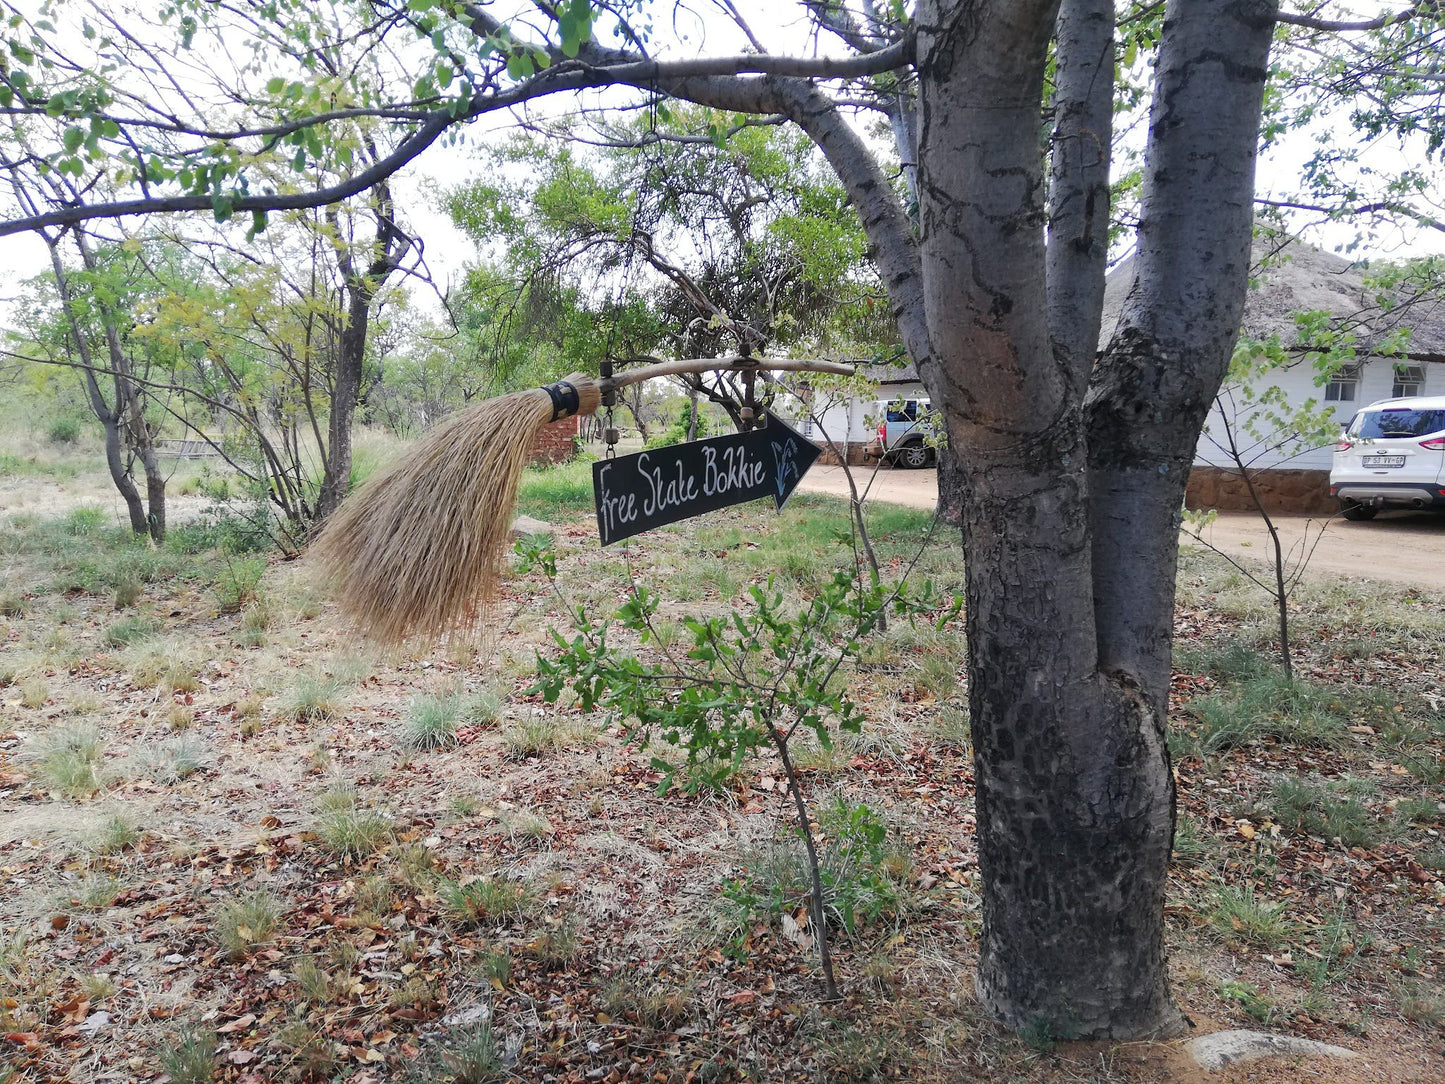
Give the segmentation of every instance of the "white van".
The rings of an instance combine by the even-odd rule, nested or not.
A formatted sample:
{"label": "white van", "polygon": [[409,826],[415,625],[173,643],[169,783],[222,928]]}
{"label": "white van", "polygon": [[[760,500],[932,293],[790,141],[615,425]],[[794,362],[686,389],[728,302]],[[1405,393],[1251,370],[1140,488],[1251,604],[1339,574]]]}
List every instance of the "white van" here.
{"label": "white van", "polygon": [[1445,396],[1388,399],[1376,402],[1358,412],[1347,425],[1335,447],[1330,478],[1331,494],[1339,499],[1343,516],[1349,520],[1369,520],[1382,508],[1429,508],[1445,510]]}

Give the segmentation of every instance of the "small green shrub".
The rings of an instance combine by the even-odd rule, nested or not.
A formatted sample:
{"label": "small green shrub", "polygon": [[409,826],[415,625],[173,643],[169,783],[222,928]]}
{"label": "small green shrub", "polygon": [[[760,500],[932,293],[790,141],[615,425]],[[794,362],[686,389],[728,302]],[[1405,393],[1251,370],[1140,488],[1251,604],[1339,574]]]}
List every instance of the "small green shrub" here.
{"label": "small green shrub", "polygon": [[450,747],[457,745],[457,731],[463,707],[462,697],[455,694],[441,696],[421,695],[412,700],[402,721],[402,739],[405,746],[416,751]]}
{"label": "small green shrub", "polygon": [[[849,933],[887,916],[897,916],[908,904],[906,884],[912,864],[906,852],[891,834],[884,819],[864,803],[849,803],[840,793],[821,808],[818,821],[826,839],[818,853],[827,922]],[[810,908],[811,879],[802,845],[793,843],[763,849],[748,858],[748,875],[725,884],[723,891],[724,909],[748,927],[761,919],[776,918]]]}
{"label": "small green shrub", "polygon": [[95,506],[80,506],[71,510],[60,522],[61,529],[67,536],[84,538],[99,535],[105,530],[109,522],[109,518],[104,510]]}
{"label": "small green shrub", "polygon": [[122,890],[122,884],[107,873],[92,873],[83,878],[78,885],[72,898],[74,903],[83,909],[93,911],[103,911],[112,905]]}
{"label": "small green shrub", "polygon": [[1265,1023],[1274,1017],[1277,1010],[1273,1003],[1255,987],[1246,982],[1230,980],[1222,984],[1220,991],[1222,997],[1227,1001],[1238,1005],[1254,1020]]}
{"label": "small green shrub", "polygon": [[246,604],[257,599],[260,582],[266,570],[266,561],[259,557],[234,558],[227,555],[218,572],[214,590],[218,611],[223,614],[239,613]]}
{"label": "small green shrub", "polygon": [[254,891],[242,897],[228,901],[221,906],[215,924],[215,937],[233,959],[240,959],[272,940],[280,927],[280,908],[275,898],[263,891]]}
{"label": "small green shrub", "polygon": [[266,641],[266,633],[273,623],[273,616],[270,604],[265,597],[252,599],[241,607],[241,627],[237,639],[242,646],[251,647],[262,647]]}
{"label": "small green shrub", "polygon": [[306,956],[300,959],[292,970],[302,997],[314,1003],[323,1004],[330,1000],[332,989],[330,976],[314,957]]}
{"label": "small green shrub", "polygon": [[1405,798],[1397,803],[1395,811],[1398,818],[1404,823],[1423,825],[1438,825],[1445,824],[1445,803],[1428,796]]}
{"label": "small green shrub", "polygon": [[178,1034],[171,1036],[157,1052],[159,1065],[172,1084],[208,1084],[215,1079],[216,1067],[217,1038],[214,1033],[191,1028],[183,1028]]}
{"label": "small green shrub", "polygon": [[175,784],[203,769],[208,761],[208,755],[204,744],[199,739],[186,735],[165,740],[145,756],[148,774],[159,783]]}
{"label": "small green shrub", "polygon": [[279,698],[279,709],[283,715],[301,723],[326,722],[340,715],[344,709],[339,697],[345,685],[339,678],[313,673],[303,673],[296,678],[290,689]]}
{"label": "small green shrub", "polygon": [[540,716],[529,716],[508,728],[502,735],[504,748],[508,756],[514,759],[538,758],[562,748],[563,736],[553,719]]}
{"label": "small green shrub", "polygon": [[93,844],[95,852],[102,855],[111,855],[130,849],[139,842],[140,832],[134,821],[124,814],[117,814],[107,819]]}
{"label": "small green shrub", "polygon": [[510,919],[522,915],[535,899],[529,885],[500,875],[495,875],[463,883],[445,880],[439,884],[439,894],[453,919],[460,923],[473,925]]}
{"label": "small green shrub", "polygon": [[318,800],[319,811],[316,828],[318,838],[327,849],[342,858],[360,858],[378,851],[393,839],[394,831],[391,821],[378,811],[360,806],[358,797],[351,787],[337,787],[323,794]]}
{"label": "small green shrub", "polygon": [[442,1038],[438,1057],[443,1067],[457,1084],[498,1084],[509,1079],[510,1075],[505,1069],[489,1023],[482,1022],[465,1029],[452,1031]]}
{"label": "small green shrub", "polygon": [[112,647],[122,647],[138,643],[156,637],[161,631],[162,627],[159,621],[149,616],[135,615],[130,617],[124,618],[108,627],[105,634],[105,642]]}
{"label": "small green shrub", "polygon": [[549,925],[539,934],[530,947],[538,962],[546,967],[553,968],[563,966],[574,960],[579,952],[579,941],[575,921],[569,916],[565,916],[555,925]]}
{"label": "small green shrub", "polygon": [[1284,828],[1329,840],[1338,839],[1344,846],[1370,846],[1380,841],[1384,834],[1384,827],[1375,820],[1361,799],[1348,794],[1344,785],[1321,786],[1291,777],[1284,777],[1274,784],[1268,809],[1269,815]]}
{"label": "small green shrub", "polygon": [[143,586],[138,580],[126,579],[115,586],[112,598],[113,608],[118,611],[126,609],[136,604],[141,598],[143,594]]}
{"label": "small green shrub", "polygon": [[1342,744],[1358,698],[1349,691],[1313,684],[1300,680],[1291,681],[1273,673],[1244,680],[1237,686],[1189,703],[1188,708],[1201,725],[1200,746],[1205,751],[1219,751],[1246,746],[1271,739],[1285,745],[1333,748]]}
{"label": "small green shrub", "polygon": [[1283,944],[1295,931],[1295,925],[1286,918],[1287,904],[1271,904],[1258,898],[1252,886],[1241,887],[1226,885],[1218,888],[1207,916],[1211,926],[1227,941],[1235,941],[1271,949]]}
{"label": "small green shrub", "polygon": [[68,797],[76,798],[90,796],[105,784],[101,767],[102,745],[98,732],[91,726],[56,727],[41,738],[37,752],[39,774],[50,788]]}
{"label": "small green shrub", "polygon": [[688,1020],[692,988],[685,984],[640,981],[629,974],[620,972],[603,987],[600,1002],[604,1010],[615,1019],[627,1021],[647,1029],[674,1028]]}
{"label": "small green shrub", "polygon": [[22,706],[33,710],[41,708],[48,702],[50,693],[48,683],[42,678],[37,676],[25,679],[20,684]]}

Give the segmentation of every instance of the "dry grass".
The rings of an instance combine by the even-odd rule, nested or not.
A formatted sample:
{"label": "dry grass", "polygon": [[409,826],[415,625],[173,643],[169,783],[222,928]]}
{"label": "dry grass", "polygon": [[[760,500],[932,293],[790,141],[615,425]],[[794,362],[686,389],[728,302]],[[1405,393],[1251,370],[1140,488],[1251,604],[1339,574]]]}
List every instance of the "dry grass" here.
{"label": "dry grass", "polygon": [[[432,636],[465,632],[495,595],[518,486],[536,434],[553,417],[552,401],[546,390],[533,389],[491,399],[456,413],[423,436],[407,454],[367,484],[339,508],[313,548],[313,559],[344,612],[367,634],[384,643],[399,643],[414,635]],[[601,397],[595,382],[576,374],[566,378],[580,388],[582,414],[594,413]]]}

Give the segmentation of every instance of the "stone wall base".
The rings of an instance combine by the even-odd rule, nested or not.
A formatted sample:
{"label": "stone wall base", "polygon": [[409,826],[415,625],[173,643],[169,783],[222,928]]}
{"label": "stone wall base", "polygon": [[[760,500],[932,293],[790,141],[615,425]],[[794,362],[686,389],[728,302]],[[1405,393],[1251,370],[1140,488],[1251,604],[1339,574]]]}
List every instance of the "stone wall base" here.
{"label": "stone wall base", "polygon": [[[847,457],[846,462],[850,465],[871,465],[873,460],[867,458],[864,453],[864,444],[856,442],[846,443],[839,442],[838,447],[845,452]],[[839,465],[840,457],[828,445],[820,445],[820,456],[817,462],[822,465]]]}
{"label": "stone wall base", "polygon": [[[1330,515],[1338,510],[1338,501],[1329,495],[1329,472],[1323,470],[1268,469],[1255,472],[1252,479],[1266,511],[1302,515]],[[1192,510],[1213,508],[1222,511],[1256,511],[1255,506],[1246,486],[1237,471],[1213,467],[1193,467],[1187,487],[1185,505]]]}

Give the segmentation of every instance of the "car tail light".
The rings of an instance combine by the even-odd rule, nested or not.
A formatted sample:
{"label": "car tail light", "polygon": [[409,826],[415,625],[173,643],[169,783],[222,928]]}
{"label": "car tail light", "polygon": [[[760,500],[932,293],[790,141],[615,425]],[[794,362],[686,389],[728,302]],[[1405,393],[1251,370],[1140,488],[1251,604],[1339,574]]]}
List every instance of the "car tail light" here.
{"label": "car tail light", "polygon": [[1438,437],[1420,442],[1421,447],[1434,451],[1445,451],[1445,437]]}
{"label": "car tail light", "polygon": [[1335,450],[1341,452],[1350,450],[1353,446],[1351,441],[1341,438],[1335,445]]}
{"label": "car tail light", "polygon": [[880,424],[878,430],[878,438],[880,445],[886,445],[887,429],[887,425],[886,422]]}

